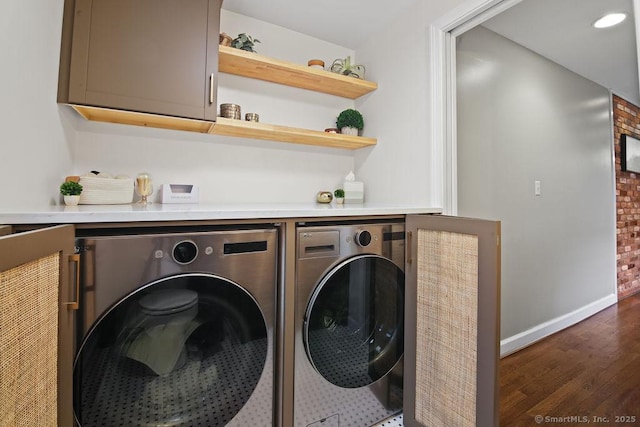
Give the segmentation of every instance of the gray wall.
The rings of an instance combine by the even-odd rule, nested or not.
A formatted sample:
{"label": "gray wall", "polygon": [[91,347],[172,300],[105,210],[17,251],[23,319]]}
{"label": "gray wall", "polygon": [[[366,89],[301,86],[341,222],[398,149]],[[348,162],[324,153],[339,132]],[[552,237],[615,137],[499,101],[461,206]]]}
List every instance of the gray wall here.
{"label": "gray wall", "polygon": [[[615,300],[615,206],[610,97],[608,90],[482,27],[477,27],[459,37],[457,48],[458,199],[459,215],[502,220],[502,340],[524,334],[523,344],[554,331],[550,324],[558,329],[593,312],[587,307],[603,307]],[[541,185],[541,196],[534,196],[534,183],[538,179]]]}

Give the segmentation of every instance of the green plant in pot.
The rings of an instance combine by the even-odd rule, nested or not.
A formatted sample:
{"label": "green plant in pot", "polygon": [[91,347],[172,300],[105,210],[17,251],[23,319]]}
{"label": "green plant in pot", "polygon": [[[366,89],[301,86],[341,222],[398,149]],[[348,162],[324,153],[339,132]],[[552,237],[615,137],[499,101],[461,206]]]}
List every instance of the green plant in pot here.
{"label": "green plant in pot", "polygon": [[254,49],[254,43],[260,43],[260,41],[245,33],[241,33],[236,38],[231,41],[231,47],[251,52],[256,52]]}
{"label": "green plant in pot", "polygon": [[83,188],[81,184],[73,181],[66,181],[60,185],[60,192],[63,196],[66,205],[70,206],[74,206],[78,204]]}
{"label": "green plant in pot", "polygon": [[336,121],[336,125],[340,130],[342,134],[353,135],[358,135],[359,131],[363,129],[364,125],[364,120],[362,114],[356,110],[352,109],[348,109],[341,112],[338,116]]}
{"label": "green plant in pot", "polygon": [[344,202],[345,193],[343,189],[341,188],[339,188],[334,191],[334,194],[336,203],[340,204]]}
{"label": "green plant in pot", "polygon": [[362,79],[364,78],[365,71],[365,67],[363,65],[355,64],[351,63],[351,59],[349,55],[346,59],[336,59],[332,64],[330,68],[332,72],[349,76]]}

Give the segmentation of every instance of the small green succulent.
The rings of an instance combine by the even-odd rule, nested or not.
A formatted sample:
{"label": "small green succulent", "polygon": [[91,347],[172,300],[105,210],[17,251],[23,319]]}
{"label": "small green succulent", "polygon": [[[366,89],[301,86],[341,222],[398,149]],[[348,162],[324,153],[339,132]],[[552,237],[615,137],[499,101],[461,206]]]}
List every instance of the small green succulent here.
{"label": "small green succulent", "polygon": [[256,52],[254,49],[254,43],[260,43],[260,41],[245,33],[241,33],[236,38],[232,40],[231,45],[232,47],[243,50],[251,52]]}
{"label": "small green succulent", "polygon": [[70,195],[80,195],[83,189],[82,185],[76,182],[70,181],[69,181],[62,183],[60,186],[60,193],[65,196]]}

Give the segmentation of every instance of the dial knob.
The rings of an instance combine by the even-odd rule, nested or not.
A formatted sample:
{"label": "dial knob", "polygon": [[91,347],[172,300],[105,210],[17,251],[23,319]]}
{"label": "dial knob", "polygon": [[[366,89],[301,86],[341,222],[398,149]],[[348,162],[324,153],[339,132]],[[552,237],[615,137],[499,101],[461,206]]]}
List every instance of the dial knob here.
{"label": "dial knob", "polygon": [[180,264],[188,264],[194,261],[198,253],[198,249],[195,243],[189,240],[185,240],[178,243],[174,246],[173,251],[173,257],[176,262]]}
{"label": "dial knob", "polygon": [[367,246],[371,243],[372,237],[370,232],[366,230],[362,230],[358,232],[357,231],[355,238],[356,244],[362,247],[366,247]]}

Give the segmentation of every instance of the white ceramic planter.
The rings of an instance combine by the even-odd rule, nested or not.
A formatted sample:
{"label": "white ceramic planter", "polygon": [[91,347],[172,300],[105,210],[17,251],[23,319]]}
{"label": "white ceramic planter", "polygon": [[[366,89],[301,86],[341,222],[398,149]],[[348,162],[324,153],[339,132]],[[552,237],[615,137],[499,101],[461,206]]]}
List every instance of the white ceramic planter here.
{"label": "white ceramic planter", "polygon": [[74,206],[78,205],[80,199],[80,195],[65,195],[63,196],[65,204],[65,205],[70,206]]}
{"label": "white ceramic planter", "polygon": [[342,128],[341,129],[341,133],[347,135],[358,136],[358,129],[354,127],[344,127]]}

